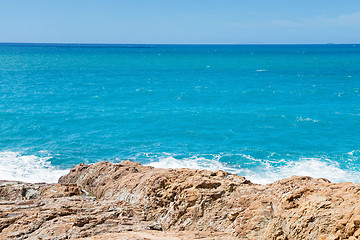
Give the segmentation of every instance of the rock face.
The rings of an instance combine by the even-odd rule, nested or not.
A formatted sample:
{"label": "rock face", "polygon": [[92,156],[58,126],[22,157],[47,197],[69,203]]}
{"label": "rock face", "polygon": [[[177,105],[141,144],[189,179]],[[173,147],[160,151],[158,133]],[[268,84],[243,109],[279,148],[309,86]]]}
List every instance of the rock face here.
{"label": "rock face", "polygon": [[66,239],[70,238],[105,239],[279,239],[287,240],[296,239],[360,239],[360,184],[344,183],[334,184],[325,179],[316,179],[309,177],[293,177],[281,180],[269,185],[260,185],[254,184],[242,177],[222,171],[214,171],[183,169],[159,169],[128,161],[118,164],[103,162],[91,165],[78,164],[66,175],[60,178],[58,184],[29,184],[18,182],[0,182],[0,239]]}

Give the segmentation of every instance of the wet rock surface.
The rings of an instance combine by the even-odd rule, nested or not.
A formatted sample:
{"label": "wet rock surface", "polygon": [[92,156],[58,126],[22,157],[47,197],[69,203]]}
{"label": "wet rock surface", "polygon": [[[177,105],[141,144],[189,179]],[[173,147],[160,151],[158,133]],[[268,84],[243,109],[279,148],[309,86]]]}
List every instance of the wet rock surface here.
{"label": "wet rock surface", "polygon": [[214,171],[183,169],[159,169],[128,161],[118,164],[104,162],[90,165],[78,164],[66,175],[60,178],[58,184],[33,184],[10,181],[0,181],[0,239],[170,239],[335,239],[360,239],[360,184],[346,183],[331,183],[327,180],[296,176],[266,185],[256,185],[242,177],[222,171]]}

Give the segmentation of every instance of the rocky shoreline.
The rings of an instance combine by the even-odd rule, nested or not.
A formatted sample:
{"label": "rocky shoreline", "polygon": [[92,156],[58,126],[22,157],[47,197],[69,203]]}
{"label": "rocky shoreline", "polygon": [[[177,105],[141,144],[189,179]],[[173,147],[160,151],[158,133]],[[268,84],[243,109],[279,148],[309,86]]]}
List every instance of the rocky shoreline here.
{"label": "rocky shoreline", "polygon": [[329,180],[295,176],[266,185],[254,184],[242,177],[219,170],[215,171],[184,169],[160,169],[141,165],[134,162],[127,161],[119,164],[104,162],[88,165],[80,164],[76,166],[56,184],[39,183],[35,184],[11,181],[0,181],[0,239],[161,239],[269,239],[280,239],[284,240],[297,239],[360,239],[360,184],[346,183],[331,183]]}

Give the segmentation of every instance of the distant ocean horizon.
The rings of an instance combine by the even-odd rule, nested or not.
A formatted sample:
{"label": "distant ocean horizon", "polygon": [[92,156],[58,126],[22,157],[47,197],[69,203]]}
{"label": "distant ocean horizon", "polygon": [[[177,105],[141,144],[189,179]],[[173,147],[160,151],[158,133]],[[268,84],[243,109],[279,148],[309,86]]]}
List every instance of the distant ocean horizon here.
{"label": "distant ocean horizon", "polygon": [[327,178],[335,182],[360,182],[360,44],[143,44],[0,43],[0,180],[16,180],[32,182],[55,182],[73,166],[82,162],[87,164],[105,161],[116,163],[126,160],[130,160],[157,167],[172,168],[182,167],[214,170],[221,169],[244,176],[253,182],[265,184],[293,175],[304,175]]}
{"label": "distant ocean horizon", "polygon": [[38,46],[60,46],[62,45],[66,47],[69,46],[80,46],[84,47],[88,46],[93,47],[99,46],[108,47],[121,47],[119,48],[135,47],[141,45],[149,47],[162,46],[221,46],[255,46],[270,45],[274,45],[278,46],[280,45],[284,46],[293,45],[307,46],[311,45],[315,46],[316,45],[360,45],[360,43],[334,43],[330,42],[326,43],[265,43],[267,42],[261,43],[251,43],[253,42],[245,43],[108,43],[98,42],[100,43],[92,42],[85,43],[83,42],[8,42],[0,42],[0,45],[25,46],[33,46],[31,47]]}

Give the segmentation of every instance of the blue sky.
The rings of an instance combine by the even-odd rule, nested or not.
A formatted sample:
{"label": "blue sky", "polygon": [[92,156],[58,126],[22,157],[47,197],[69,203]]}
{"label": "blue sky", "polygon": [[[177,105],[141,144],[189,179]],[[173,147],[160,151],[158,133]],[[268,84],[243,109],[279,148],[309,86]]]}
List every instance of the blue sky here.
{"label": "blue sky", "polygon": [[236,44],[259,43],[360,43],[360,0],[354,0],[250,0],[126,0],[0,0],[0,42],[46,42],[103,43],[157,43],[161,44],[170,43],[232,43]]}

